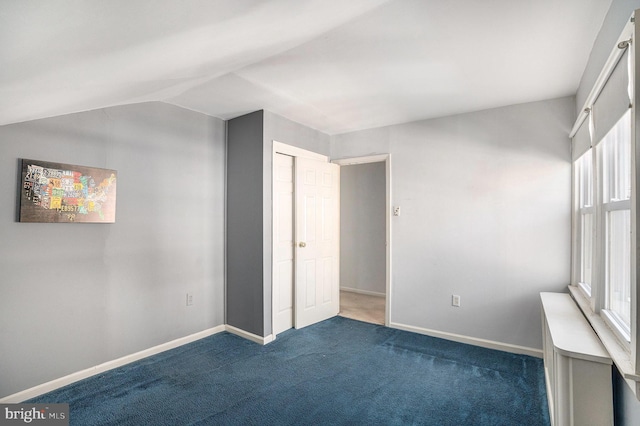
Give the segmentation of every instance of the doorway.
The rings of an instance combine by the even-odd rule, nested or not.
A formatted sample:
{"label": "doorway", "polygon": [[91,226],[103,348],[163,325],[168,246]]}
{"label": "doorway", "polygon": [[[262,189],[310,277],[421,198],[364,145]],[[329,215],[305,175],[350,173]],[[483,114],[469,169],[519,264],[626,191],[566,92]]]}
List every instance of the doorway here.
{"label": "doorway", "polygon": [[[282,192],[276,189],[276,154],[283,154],[294,158],[294,165],[297,157],[313,159],[325,162],[329,161],[326,156],[288,145],[273,140],[273,153],[274,163],[273,176],[274,216],[272,232],[273,255],[272,260],[272,330],[273,338],[282,331],[291,328],[290,321],[295,325],[296,289],[295,268],[292,273],[290,257],[285,257],[281,264],[277,266],[278,235],[284,236],[284,245],[293,246],[295,252],[297,243],[295,233],[282,232],[283,227],[279,229],[275,209],[277,205],[284,206],[291,213],[291,207],[295,202],[295,195],[291,201],[284,200],[292,197],[288,182],[284,186]],[[367,303],[361,303],[369,297],[378,297],[377,302],[383,301],[384,311],[384,325],[388,326],[390,322],[392,301],[391,284],[392,269],[391,262],[391,163],[389,154],[380,154],[370,156],[335,160],[330,162],[342,166],[349,166],[361,164],[378,163],[384,167],[384,179],[380,179],[380,174],[376,182],[377,191],[383,188],[384,194],[384,204],[383,209],[384,227],[377,226],[376,234],[382,229],[384,233],[384,261],[379,262],[384,264],[384,292],[374,290],[374,294],[366,294],[366,289],[362,286],[348,288],[360,292],[350,291],[351,295],[359,299],[358,305],[368,307]],[[290,160],[284,158],[285,169],[291,170]],[[337,289],[336,296],[339,302],[341,292]],[[284,318],[277,319],[278,313],[284,313]],[[338,314],[340,306],[337,306],[334,315]],[[283,281],[286,285],[280,289],[279,285]],[[285,171],[284,176],[294,172]],[[381,198],[378,191],[376,198]],[[282,194],[284,198],[279,197],[278,193]],[[291,277],[283,279],[283,276]],[[338,264],[343,260],[339,259]]]}
{"label": "doorway", "polygon": [[340,191],[341,195],[340,270],[340,315],[349,318],[382,325],[386,324],[387,290],[387,263],[386,259],[387,245],[387,207],[386,158],[382,161],[372,161],[380,158],[367,158],[363,159],[349,159],[349,164],[343,164],[341,168],[341,182]]}

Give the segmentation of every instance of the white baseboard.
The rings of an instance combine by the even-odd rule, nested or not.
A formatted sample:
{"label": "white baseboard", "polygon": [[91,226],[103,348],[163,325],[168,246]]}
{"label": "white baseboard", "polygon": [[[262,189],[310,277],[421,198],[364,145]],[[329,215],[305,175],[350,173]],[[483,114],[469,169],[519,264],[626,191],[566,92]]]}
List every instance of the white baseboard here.
{"label": "white baseboard", "polygon": [[225,331],[225,325],[215,327],[180,338],[110,361],[100,364],[36,386],[5,397],[0,399],[0,403],[19,403],[81,380],[153,355],[184,345],[220,332]]}
{"label": "white baseboard", "polygon": [[263,337],[257,335],[246,331],[236,327],[230,325],[226,325],[225,330],[230,333],[234,334],[238,336],[262,345],[265,345],[269,343],[274,340],[273,334]]}
{"label": "white baseboard", "polygon": [[371,291],[352,288],[346,287],[340,287],[340,290],[343,291],[361,294],[379,297],[386,297],[385,293],[375,292]]}
{"label": "white baseboard", "polygon": [[391,322],[388,327],[421,334],[467,344],[518,354],[527,355],[539,358],[542,358],[543,354],[542,350],[538,349],[515,345],[488,340],[461,335],[433,330],[424,328],[407,325],[399,323]]}

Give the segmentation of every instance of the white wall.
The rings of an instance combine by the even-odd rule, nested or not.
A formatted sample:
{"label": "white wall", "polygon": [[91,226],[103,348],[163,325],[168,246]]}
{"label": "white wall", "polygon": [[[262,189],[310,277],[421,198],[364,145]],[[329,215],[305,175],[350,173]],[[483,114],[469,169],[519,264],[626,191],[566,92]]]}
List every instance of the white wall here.
{"label": "white wall", "polygon": [[[0,127],[0,178],[4,184],[4,201],[0,213],[0,398],[74,372],[222,324],[224,320],[224,121],[161,103],[148,103],[97,110]],[[18,158],[25,158],[114,169],[118,172],[117,215],[115,224],[44,224],[15,222],[15,195],[18,185]],[[194,295],[193,306],[186,307],[186,292]]]}
{"label": "white wall", "polygon": [[382,294],[386,294],[386,248],[385,244],[386,236],[386,212],[385,197],[386,191],[385,162],[379,162],[344,166],[341,167],[340,200],[340,286],[347,289]]}
{"label": "white wall", "polygon": [[[402,207],[402,216],[392,218],[392,261],[391,322],[431,330],[537,349],[541,349],[540,305],[538,293],[542,291],[566,291],[570,272],[570,155],[568,133],[574,121],[574,97],[518,105],[438,119],[410,123],[334,136],[331,145],[331,157],[336,158],[391,153],[392,205]],[[451,306],[451,294],[461,295],[462,305],[459,309]]]}

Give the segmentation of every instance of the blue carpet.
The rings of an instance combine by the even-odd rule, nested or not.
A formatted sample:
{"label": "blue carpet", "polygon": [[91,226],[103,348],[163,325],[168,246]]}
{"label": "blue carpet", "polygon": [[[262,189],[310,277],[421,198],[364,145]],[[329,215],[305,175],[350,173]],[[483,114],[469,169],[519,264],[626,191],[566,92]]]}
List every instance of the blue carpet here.
{"label": "blue carpet", "polygon": [[549,425],[542,360],[536,358],[481,348],[342,318],[336,317],[303,329],[284,332],[272,343],[262,346],[224,332],[81,381],[31,400],[35,403],[69,403],[71,425],[288,425],[351,424],[382,425]]}

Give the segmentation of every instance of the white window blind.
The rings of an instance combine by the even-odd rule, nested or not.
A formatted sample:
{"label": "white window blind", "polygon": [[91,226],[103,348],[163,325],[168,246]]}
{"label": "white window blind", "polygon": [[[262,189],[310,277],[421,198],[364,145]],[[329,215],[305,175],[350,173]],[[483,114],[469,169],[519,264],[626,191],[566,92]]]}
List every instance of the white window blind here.
{"label": "white window blind", "polygon": [[592,145],[591,140],[591,135],[589,130],[589,126],[590,116],[587,116],[578,130],[574,136],[572,140],[572,159],[575,161],[583,155],[590,149]]}
{"label": "white window blind", "polygon": [[592,139],[596,144],[603,139],[605,135],[609,132],[629,108],[630,104],[629,95],[629,86],[628,67],[629,55],[628,48],[621,57],[595,102],[592,108],[594,134]]}

